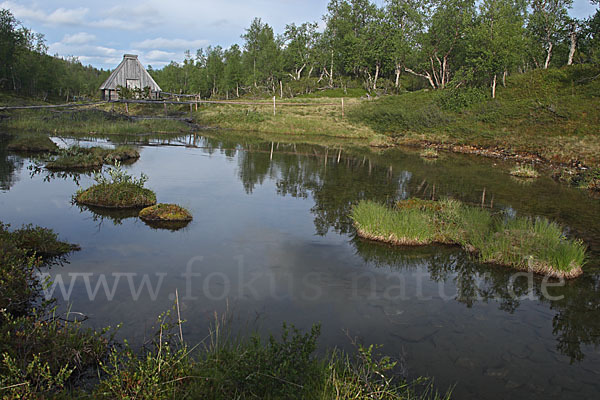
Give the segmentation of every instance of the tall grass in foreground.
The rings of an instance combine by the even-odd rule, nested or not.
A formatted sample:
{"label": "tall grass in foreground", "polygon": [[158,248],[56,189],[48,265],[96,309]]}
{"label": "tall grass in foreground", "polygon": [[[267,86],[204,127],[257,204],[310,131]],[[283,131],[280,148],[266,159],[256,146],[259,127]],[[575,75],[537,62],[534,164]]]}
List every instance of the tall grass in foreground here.
{"label": "tall grass in foreground", "polygon": [[168,322],[168,315],[161,316],[159,332],[151,346],[147,347],[141,357],[126,346],[125,351],[113,350],[108,362],[102,365],[101,381],[94,394],[100,398],[149,398],[156,399],[191,398],[229,399],[233,398],[290,399],[439,399],[429,380],[419,379],[411,383],[399,378],[395,378],[391,372],[397,364],[388,357],[376,356],[377,347],[357,345],[357,354],[354,358],[340,351],[334,351],[325,357],[317,357],[314,353],[321,326],[315,324],[309,332],[303,333],[293,327],[284,326],[280,337],[270,336],[266,341],[255,335],[248,339],[242,339],[232,334],[228,326],[227,317],[216,317],[206,340],[194,349],[186,346],[181,331],[177,331],[177,323]]}
{"label": "tall grass in foreground", "polygon": [[510,266],[520,270],[527,270],[554,277],[573,278],[580,275],[586,259],[586,247],[581,240],[565,238],[562,227],[544,218],[512,217],[494,215],[489,211],[465,205],[455,200],[431,201],[411,199],[398,202],[396,209],[368,201],[362,201],[354,207],[351,216],[354,221],[359,237],[401,245],[420,245],[434,243],[444,243],[459,244],[468,251],[476,254],[480,261]]}

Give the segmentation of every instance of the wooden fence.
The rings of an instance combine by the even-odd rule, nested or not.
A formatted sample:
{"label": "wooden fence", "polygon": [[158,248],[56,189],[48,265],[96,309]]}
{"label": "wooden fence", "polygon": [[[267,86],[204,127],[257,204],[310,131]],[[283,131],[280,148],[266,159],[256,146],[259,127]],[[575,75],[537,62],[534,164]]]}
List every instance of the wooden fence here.
{"label": "wooden fence", "polygon": [[14,106],[0,107],[0,111],[35,109],[72,108],[94,106],[105,104],[113,104],[118,103],[125,104],[126,109],[126,113],[129,113],[129,104],[144,104],[163,105],[166,115],[167,113],[167,105],[172,104],[177,105],[190,104],[190,115],[195,105],[195,111],[198,111],[198,104],[248,105],[259,106],[268,106],[273,108],[273,115],[277,115],[277,106],[341,106],[341,116],[344,117],[344,98],[341,98],[340,103],[322,103],[278,101],[274,95],[273,101],[231,101],[205,100],[199,99],[199,96],[193,95],[176,95],[182,97],[193,98],[193,100],[149,100],[123,99],[90,103],[70,103],[55,105]]}

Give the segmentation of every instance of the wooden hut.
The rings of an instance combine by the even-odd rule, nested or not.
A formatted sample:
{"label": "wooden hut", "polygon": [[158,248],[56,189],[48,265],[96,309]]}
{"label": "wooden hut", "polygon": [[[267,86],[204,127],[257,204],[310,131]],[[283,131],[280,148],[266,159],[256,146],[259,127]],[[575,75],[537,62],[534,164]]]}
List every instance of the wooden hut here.
{"label": "wooden hut", "polygon": [[157,98],[162,90],[146,70],[138,59],[138,55],[125,54],[122,61],[101,86],[102,100],[118,100],[119,96],[117,90],[118,87],[133,89],[145,89],[149,87],[151,98]]}

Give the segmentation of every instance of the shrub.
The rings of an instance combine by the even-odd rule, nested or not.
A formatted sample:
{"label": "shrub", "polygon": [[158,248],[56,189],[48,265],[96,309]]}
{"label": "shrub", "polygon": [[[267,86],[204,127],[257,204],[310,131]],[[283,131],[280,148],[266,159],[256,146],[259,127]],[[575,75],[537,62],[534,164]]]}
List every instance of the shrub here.
{"label": "shrub", "polygon": [[143,172],[139,178],[131,176],[122,170],[120,162],[115,161],[114,167],[110,167],[105,174],[98,172],[94,175],[94,180],[98,183],[87,189],[78,191],[74,197],[74,201],[80,204],[90,206],[112,208],[142,208],[156,204],[156,195],[150,190],[143,187],[148,178]]}

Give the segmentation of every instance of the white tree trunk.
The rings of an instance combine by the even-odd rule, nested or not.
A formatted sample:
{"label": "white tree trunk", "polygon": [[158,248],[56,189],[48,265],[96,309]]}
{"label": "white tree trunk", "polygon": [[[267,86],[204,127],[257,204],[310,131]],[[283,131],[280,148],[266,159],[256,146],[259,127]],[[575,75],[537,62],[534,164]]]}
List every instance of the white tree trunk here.
{"label": "white tree trunk", "polygon": [[507,70],[505,69],[503,73],[502,81],[503,87],[506,87],[506,82]]}
{"label": "white tree trunk", "polygon": [[373,85],[373,90],[375,91],[377,88],[377,82],[379,74],[379,70],[380,68],[379,64],[376,64],[376,70]]}
{"label": "white tree trunk", "polygon": [[496,80],[497,76],[498,75],[494,74],[491,87],[492,89],[492,98],[496,99],[495,98],[496,92]]}
{"label": "white tree trunk", "polygon": [[399,86],[399,80],[401,72],[401,68],[398,64],[396,67],[395,74],[396,75],[395,82],[395,87],[398,88]]}
{"label": "white tree trunk", "polygon": [[410,73],[416,76],[419,76],[424,78],[427,79],[433,89],[436,89],[436,86],[429,72],[424,73],[426,74],[421,74],[416,72],[409,68],[406,68],[405,66],[405,71]]}
{"label": "white tree trunk", "polygon": [[571,25],[570,38],[570,48],[568,57],[568,61],[567,65],[572,65],[573,61],[573,58],[575,53],[577,41],[577,35],[576,30],[574,25],[575,24]]}
{"label": "white tree trunk", "polygon": [[544,66],[544,69],[547,69],[549,65],[552,53],[553,46],[553,42],[549,42],[548,50],[547,51],[547,55]]}

